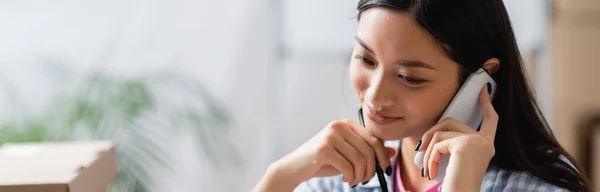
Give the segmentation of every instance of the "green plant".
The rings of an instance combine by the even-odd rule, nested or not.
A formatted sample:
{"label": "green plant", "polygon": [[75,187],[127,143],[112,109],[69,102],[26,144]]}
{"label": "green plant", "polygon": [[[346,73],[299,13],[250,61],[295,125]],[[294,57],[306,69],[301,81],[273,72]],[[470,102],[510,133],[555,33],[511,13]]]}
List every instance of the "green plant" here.
{"label": "green plant", "polygon": [[0,126],[0,144],[7,143],[99,139],[111,140],[116,144],[119,170],[118,178],[112,187],[112,191],[147,191],[161,181],[150,176],[157,170],[170,171],[176,157],[170,151],[177,146],[177,140],[182,135],[188,135],[194,140],[200,156],[212,165],[235,164],[239,158],[238,154],[228,138],[228,132],[232,123],[225,109],[208,93],[207,89],[194,81],[177,74],[166,74],[140,78],[122,78],[99,73],[93,73],[81,81],[74,89],[67,89],[58,94],[55,100],[40,113],[24,113],[17,117],[11,117]]}

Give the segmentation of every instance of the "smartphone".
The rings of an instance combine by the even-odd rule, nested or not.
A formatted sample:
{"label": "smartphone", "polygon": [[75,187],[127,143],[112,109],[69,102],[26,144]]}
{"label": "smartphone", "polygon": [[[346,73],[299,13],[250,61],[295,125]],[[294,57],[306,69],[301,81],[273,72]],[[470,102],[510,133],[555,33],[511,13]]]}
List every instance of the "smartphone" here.
{"label": "smartphone", "polygon": [[[486,71],[482,68],[470,74],[469,76],[455,95],[453,99],[447,107],[438,122],[438,123],[448,117],[453,118],[461,122],[478,131],[483,120],[483,112],[479,103],[479,99],[480,91],[487,85],[490,96],[492,100],[496,90],[496,83]],[[440,158],[438,169],[438,176],[434,179],[437,181],[442,181],[445,176],[446,170],[449,160],[450,154],[445,154]],[[424,152],[418,152],[414,159],[414,164],[423,169],[423,160]]]}

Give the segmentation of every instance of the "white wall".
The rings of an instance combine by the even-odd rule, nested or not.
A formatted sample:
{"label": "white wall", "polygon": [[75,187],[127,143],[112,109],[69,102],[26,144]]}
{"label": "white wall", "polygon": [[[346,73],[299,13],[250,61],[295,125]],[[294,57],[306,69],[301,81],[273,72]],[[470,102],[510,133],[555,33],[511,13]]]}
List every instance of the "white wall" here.
{"label": "white wall", "polygon": [[550,33],[550,13],[550,0],[530,0],[526,1],[512,0],[503,0],[513,23],[513,29],[516,35],[518,45],[522,53],[530,54],[534,56],[536,60],[534,66],[535,70],[534,75],[535,88],[538,101],[543,112],[550,124],[552,124],[552,73]]}
{"label": "white wall", "polygon": [[[151,175],[165,181],[157,187],[155,191],[247,191],[257,181],[269,162],[268,138],[272,138],[268,133],[269,124],[267,87],[268,83],[268,66],[272,64],[274,56],[267,19],[267,2],[247,1],[196,1],[176,0],[172,1],[100,0],[78,1],[67,0],[45,1],[0,1],[0,74],[1,78],[18,89],[20,99],[34,111],[49,101],[53,91],[62,87],[52,76],[46,73],[49,63],[59,63],[71,71],[67,74],[82,74],[89,70],[99,70],[120,76],[131,77],[163,71],[174,71],[193,77],[206,84],[221,101],[225,102],[234,116],[237,126],[233,134],[244,157],[242,166],[216,170],[201,164],[194,156],[195,150],[185,138],[181,138],[181,146],[173,150],[180,152],[181,160],[173,174],[159,173]],[[238,179],[238,184],[233,185],[226,179]]]}

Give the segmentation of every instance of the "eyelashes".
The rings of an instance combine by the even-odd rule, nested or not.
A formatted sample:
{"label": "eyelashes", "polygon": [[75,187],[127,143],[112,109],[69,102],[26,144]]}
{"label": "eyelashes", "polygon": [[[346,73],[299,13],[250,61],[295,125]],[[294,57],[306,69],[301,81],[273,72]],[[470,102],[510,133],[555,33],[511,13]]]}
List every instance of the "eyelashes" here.
{"label": "eyelashes", "polygon": [[409,83],[414,84],[420,84],[426,82],[426,80],[419,79],[413,78],[409,76],[401,74],[399,74],[398,77]]}
{"label": "eyelashes", "polygon": [[[409,76],[411,75],[402,74],[398,74],[397,77],[403,81],[410,85],[418,85],[427,82],[427,80],[420,79]],[[376,64],[373,61],[361,55],[358,55],[358,54],[353,57],[358,60],[363,64],[369,66],[367,67],[372,67]]]}
{"label": "eyelashes", "polygon": [[374,65],[374,62],[372,60],[368,59],[363,56],[359,55],[356,55],[354,58],[362,61],[363,63],[371,65]]}

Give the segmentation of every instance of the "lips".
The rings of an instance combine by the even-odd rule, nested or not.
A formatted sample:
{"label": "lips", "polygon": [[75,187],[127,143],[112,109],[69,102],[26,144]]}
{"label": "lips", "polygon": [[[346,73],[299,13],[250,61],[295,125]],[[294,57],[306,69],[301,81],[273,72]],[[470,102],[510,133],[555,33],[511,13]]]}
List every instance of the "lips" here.
{"label": "lips", "polygon": [[383,115],[378,113],[369,107],[365,107],[367,108],[366,112],[369,119],[376,123],[380,125],[383,125],[390,124],[400,119],[400,117],[392,117]]}

